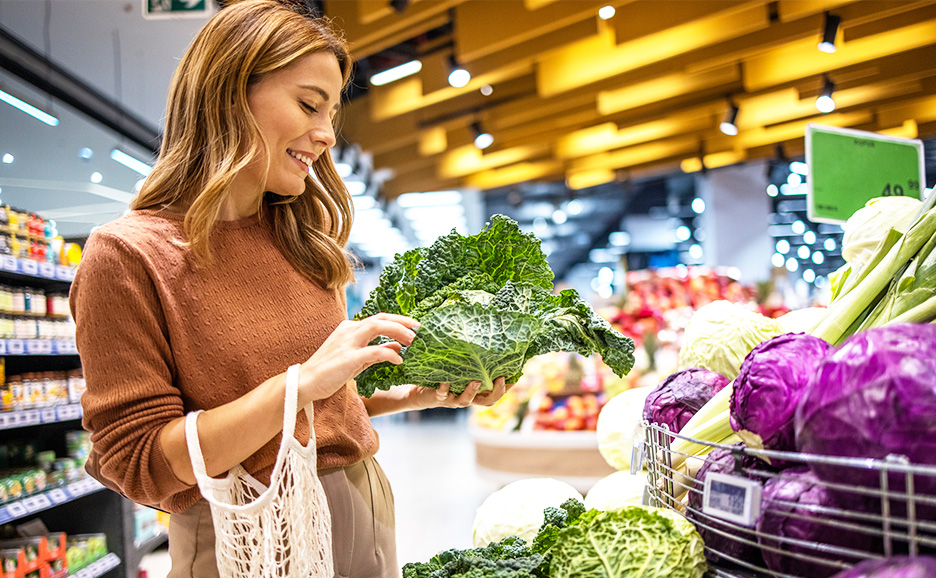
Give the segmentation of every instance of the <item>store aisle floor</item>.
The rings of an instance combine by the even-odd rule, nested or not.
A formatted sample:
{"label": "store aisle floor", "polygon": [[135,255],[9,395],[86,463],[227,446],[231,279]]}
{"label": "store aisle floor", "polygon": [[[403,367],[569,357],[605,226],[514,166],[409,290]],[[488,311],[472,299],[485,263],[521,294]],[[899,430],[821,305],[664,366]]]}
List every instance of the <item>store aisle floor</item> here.
{"label": "store aisle floor", "polygon": [[[376,457],[390,480],[395,495],[398,557],[401,568],[406,562],[425,561],[443,549],[471,547],[471,530],[476,508],[498,485],[479,476],[475,467],[474,448],[467,428],[467,411],[435,410],[421,414],[405,414],[375,418],[373,423],[380,436],[380,449]],[[169,569],[168,555],[164,549],[144,559],[143,567],[147,570],[147,578],[165,578]]]}
{"label": "store aisle floor", "polygon": [[373,420],[382,445],[376,457],[388,476],[395,495],[398,557],[401,567],[405,562],[424,561],[441,550],[471,547],[471,531],[476,509],[487,496],[498,488],[497,484],[478,475],[475,464],[474,449],[467,427],[467,410],[435,410],[431,412],[382,417]]}

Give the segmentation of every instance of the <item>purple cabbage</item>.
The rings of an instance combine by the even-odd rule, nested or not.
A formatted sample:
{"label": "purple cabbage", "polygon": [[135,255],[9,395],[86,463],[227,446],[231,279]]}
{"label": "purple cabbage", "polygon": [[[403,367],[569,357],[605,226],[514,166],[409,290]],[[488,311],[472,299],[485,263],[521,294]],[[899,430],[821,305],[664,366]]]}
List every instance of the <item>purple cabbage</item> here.
{"label": "purple cabbage", "polygon": [[703,406],[719,391],[729,384],[730,380],[716,372],[700,368],[691,368],[673,373],[660,383],[648,396],[645,403],[643,418],[650,422],[668,426],[670,431],[678,433],[693,416]]}
{"label": "purple cabbage", "polygon": [[730,402],[730,425],[750,448],[783,451],[793,451],[795,447],[794,417],[798,402],[822,360],[829,350],[829,345],[821,339],[804,333],[779,335],[763,342],[754,348],[745,358],[735,381]]}
{"label": "purple cabbage", "polygon": [[[899,324],[864,331],[853,336],[824,359],[797,409],[795,423],[797,449],[802,452],[843,457],[883,459],[890,454],[905,455],[913,464],[936,465],[936,324]],[[810,466],[820,478],[826,481],[877,487],[880,483],[878,470],[814,464]],[[936,476],[917,475],[914,480],[916,494],[936,495]],[[890,478],[890,490],[905,491],[904,475],[893,474]]]}
{"label": "purple cabbage", "polygon": [[907,556],[897,556],[889,558],[872,559],[862,562],[852,568],[836,574],[833,578],[931,578],[936,577],[936,557],[924,556],[911,557]]}
{"label": "purple cabbage", "polygon": [[[874,551],[876,543],[872,534],[829,524],[835,517],[825,512],[816,511],[813,507],[847,509],[839,500],[836,494],[830,492],[807,467],[785,469],[781,475],[766,482],[762,494],[762,514],[756,525],[758,532],[770,536],[813,542],[864,552]],[[844,553],[829,552],[827,548],[821,549],[808,546],[787,543],[761,536],[758,540],[762,547],[761,553],[768,568],[773,571],[811,578],[825,578],[833,575],[841,569],[834,566],[798,558],[797,554],[815,557],[827,561],[839,561],[852,565],[859,560]],[[767,547],[775,548],[783,552],[770,551]],[[853,525],[858,524],[852,520],[846,520]],[[847,521],[839,518],[838,523]]]}
{"label": "purple cabbage", "polygon": [[[751,479],[763,481],[763,477],[757,475],[749,470],[766,470],[769,466],[755,457],[747,454],[739,455],[740,465],[735,456],[739,452],[726,449],[718,448],[710,452],[695,477],[695,487],[688,495],[688,506],[686,517],[694,523],[706,547],[705,556],[712,563],[722,560],[722,554],[757,565],[763,564],[758,547],[741,541],[741,539],[757,542],[756,536],[748,529],[729,522],[718,521],[712,517],[702,513],[703,501],[703,489],[708,472],[743,475]],[[743,443],[733,446],[739,450],[743,449]],[[726,536],[714,530],[726,533],[736,537]],[[736,471],[736,464],[741,466],[741,471]]]}

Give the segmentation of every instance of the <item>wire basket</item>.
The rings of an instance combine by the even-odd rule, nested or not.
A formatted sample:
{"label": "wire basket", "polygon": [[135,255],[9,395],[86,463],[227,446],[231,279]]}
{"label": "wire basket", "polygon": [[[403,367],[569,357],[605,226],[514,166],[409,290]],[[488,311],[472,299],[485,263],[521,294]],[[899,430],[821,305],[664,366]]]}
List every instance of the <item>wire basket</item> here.
{"label": "wire basket", "polygon": [[[910,464],[904,456],[889,456],[885,459],[858,459],[750,449],[743,446],[711,443],[675,434],[665,426],[645,423],[645,442],[636,442],[634,466],[647,459],[649,505],[677,510],[693,522],[706,542],[706,555],[716,577],[776,576],[783,578],[819,578],[832,575],[868,558],[936,553],[936,467]],[[727,475],[760,483],[750,485],[763,488],[763,499],[757,492],[760,513],[754,526],[713,515],[710,509],[702,507],[704,494],[702,484],[696,484],[696,476],[706,457],[695,457],[670,450],[675,438],[692,442],[710,450],[723,450],[712,457],[722,466],[729,463]],[[782,483],[789,489],[812,488],[791,498],[777,491]],[[828,472],[835,467],[835,483],[822,481],[828,477],[805,472]],[[810,483],[798,485],[790,481],[808,477]],[[778,470],[767,463],[786,465]],[[714,462],[705,472],[717,471]],[[814,500],[815,496],[832,499]]]}

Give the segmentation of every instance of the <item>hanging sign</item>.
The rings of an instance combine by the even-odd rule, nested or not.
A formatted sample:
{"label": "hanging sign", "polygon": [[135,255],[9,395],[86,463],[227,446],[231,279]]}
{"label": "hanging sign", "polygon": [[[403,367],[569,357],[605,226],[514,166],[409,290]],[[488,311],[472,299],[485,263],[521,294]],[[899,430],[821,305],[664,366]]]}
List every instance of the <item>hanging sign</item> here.
{"label": "hanging sign", "polygon": [[143,18],[148,19],[196,18],[207,18],[211,13],[209,4],[210,0],[143,0]]}
{"label": "hanging sign", "polygon": [[843,223],[870,199],[885,196],[906,196],[920,199],[925,180],[924,169],[923,144],[921,140],[893,137],[871,132],[809,124],[806,131],[806,156],[809,172],[807,183],[808,219],[814,222]]}

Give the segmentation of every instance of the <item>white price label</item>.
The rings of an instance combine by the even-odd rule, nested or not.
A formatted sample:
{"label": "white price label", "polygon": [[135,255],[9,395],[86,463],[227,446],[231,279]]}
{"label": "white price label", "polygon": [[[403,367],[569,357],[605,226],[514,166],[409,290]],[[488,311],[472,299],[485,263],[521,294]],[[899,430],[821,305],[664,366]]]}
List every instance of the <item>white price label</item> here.
{"label": "white price label", "polygon": [[7,353],[7,340],[5,339],[0,339],[0,355],[6,355]]}
{"label": "white price label", "polygon": [[54,504],[60,504],[69,501],[69,498],[65,491],[59,488],[51,490],[46,494],[49,498]]}
{"label": "white price label", "polygon": [[20,267],[23,274],[32,275],[38,275],[38,262],[30,259],[20,259],[19,262]]}
{"label": "white price label", "polygon": [[4,270],[11,272],[18,272],[17,262],[17,258],[10,256],[3,256],[0,262],[0,266]]}
{"label": "white price label", "polygon": [[27,515],[29,512],[21,502],[13,502],[6,507],[7,511],[9,515],[13,518],[18,518]]}
{"label": "white price label", "polygon": [[8,339],[7,342],[7,349],[9,355],[23,355],[25,352],[25,345],[23,340],[19,339]]}
{"label": "white price label", "polygon": [[68,281],[72,280],[73,276],[73,272],[71,268],[64,266],[59,265],[55,267],[55,278],[59,280]]}
{"label": "white price label", "polygon": [[31,513],[50,507],[53,505],[49,498],[43,494],[39,494],[25,499],[21,502],[26,510]]}
{"label": "white price label", "polygon": [[7,429],[11,427],[15,424],[15,416],[10,412],[0,413],[0,429]]}
{"label": "white price label", "polygon": [[55,264],[46,262],[40,262],[38,268],[40,276],[47,278],[55,278]]}
{"label": "white price label", "polygon": [[52,423],[58,421],[56,412],[55,408],[44,408],[40,410],[40,417],[42,423]]}
{"label": "white price label", "polygon": [[710,472],[706,475],[703,496],[703,512],[714,517],[747,526],[753,526],[760,515],[761,501],[761,485],[758,481],[731,475]]}
{"label": "white price label", "polygon": [[65,421],[69,420],[80,419],[82,416],[81,406],[77,404],[68,405],[57,407],[57,416],[59,421]]}
{"label": "white price label", "polygon": [[633,444],[631,460],[630,474],[635,475],[642,470],[644,458],[644,442],[635,440]]}
{"label": "white price label", "polygon": [[22,412],[20,425],[25,426],[37,425],[42,423],[41,416],[39,410],[29,410]]}
{"label": "white price label", "polygon": [[30,355],[34,355],[41,354],[43,348],[42,341],[38,340],[31,339],[25,341],[25,349],[26,353]]}

